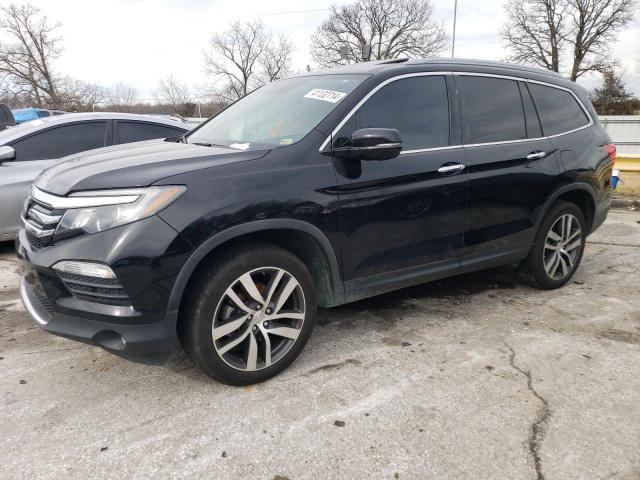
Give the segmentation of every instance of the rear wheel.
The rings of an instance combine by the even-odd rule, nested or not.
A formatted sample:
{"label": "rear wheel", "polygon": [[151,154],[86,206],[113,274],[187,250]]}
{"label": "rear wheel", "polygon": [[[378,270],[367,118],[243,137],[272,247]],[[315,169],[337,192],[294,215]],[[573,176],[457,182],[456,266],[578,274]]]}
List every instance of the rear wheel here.
{"label": "rear wheel", "polygon": [[586,238],[585,219],[583,212],[574,204],[564,201],[559,201],[552,207],[543,220],[537,233],[528,258],[518,267],[517,273],[519,278],[526,283],[537,288],[546,289],[555,289],[565,284],[573,275],[577,269],[582,257]]}
{"label": "rear wheel", "polygon": [[194,288],[189,294],[180,320],[179,333],[184,348],[193,361],[212,378],[229,384],[240,385],[263,381],[281,372],[300,354],[312,331],[316,313],[316,294],[311,276],[302,262],[290,252],[276,246],[261,244],[248,249],[228,251],[223,258],[211,263],[193,283]]}

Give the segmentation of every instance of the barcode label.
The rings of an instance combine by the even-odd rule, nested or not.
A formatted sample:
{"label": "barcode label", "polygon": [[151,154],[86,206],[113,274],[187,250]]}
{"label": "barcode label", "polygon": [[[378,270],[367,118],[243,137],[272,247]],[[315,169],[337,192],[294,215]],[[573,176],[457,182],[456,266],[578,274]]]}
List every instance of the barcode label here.
{"label": "barcode label", "polygon": [[325,101],[332,103],[337,103],[346,96],[346,93],[331,90],[323,89],[313,89],[303,96],[307,98]]}

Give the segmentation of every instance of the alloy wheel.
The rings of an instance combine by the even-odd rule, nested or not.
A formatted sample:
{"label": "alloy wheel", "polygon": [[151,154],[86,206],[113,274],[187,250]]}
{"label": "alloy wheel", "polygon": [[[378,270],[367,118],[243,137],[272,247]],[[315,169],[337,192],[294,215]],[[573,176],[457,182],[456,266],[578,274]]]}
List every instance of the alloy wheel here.
{"label": "alloy wheel", "polygon": [[227,288],[216,308],[212,325],[212,337],[215,350],[222,360],[233,368],[244,371],[254,371],[269,367],[282,359],[295,343],[299,336],[305,319],[306,307],[303,289],[293,275],[283,269],[275,267],[264,267],[244,273]]}
{"label": "alloy wheel", "polygon": [[554,222],[549,231],[545,241],[543,258],[545,271],[550,278],[554,280],[561,280],[570,273],[579,257],[582,246],[582,229],[579,221],[574,215],[567,213],[562,215]]}

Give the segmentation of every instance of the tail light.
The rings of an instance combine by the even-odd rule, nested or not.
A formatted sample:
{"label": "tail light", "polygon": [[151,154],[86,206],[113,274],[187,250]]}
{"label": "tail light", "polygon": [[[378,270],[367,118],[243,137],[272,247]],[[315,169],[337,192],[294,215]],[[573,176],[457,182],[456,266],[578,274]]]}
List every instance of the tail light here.
{"label": "tail light", "polygon": [[608,156],[612,166],[615,165],[616,160],[617,156],[617,150],[615,145],[613,144],[606,144],[603,146]]}

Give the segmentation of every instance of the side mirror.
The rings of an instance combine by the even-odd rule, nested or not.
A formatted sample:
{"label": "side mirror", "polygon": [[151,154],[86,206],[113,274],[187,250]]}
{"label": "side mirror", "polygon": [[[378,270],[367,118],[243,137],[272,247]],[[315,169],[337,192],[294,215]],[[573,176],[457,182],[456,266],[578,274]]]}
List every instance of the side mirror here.
{"label": "side mirror", "polygon": [[398,156],[402,149],[402,138],[400,133],[397,129],[377,128],[365,128],[355,131],[351,136],[349,146],[343,149],[338,149],[335,153],[339,156],[344,156],[355,159],[377,161],[392,159]]}
{"label": "side mirror", "polygon": [[13,160],[15,159],[15,151],[13,147],[9,146],[0,146],[0,164],[4,161]]}

